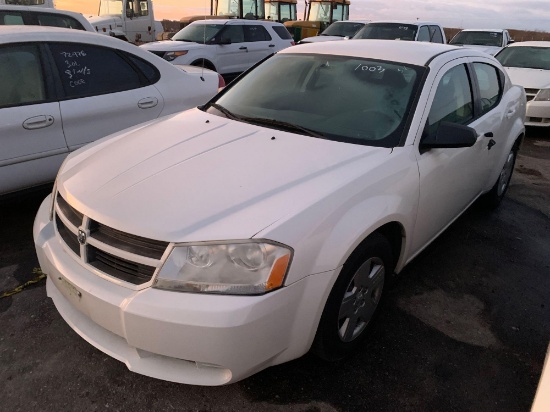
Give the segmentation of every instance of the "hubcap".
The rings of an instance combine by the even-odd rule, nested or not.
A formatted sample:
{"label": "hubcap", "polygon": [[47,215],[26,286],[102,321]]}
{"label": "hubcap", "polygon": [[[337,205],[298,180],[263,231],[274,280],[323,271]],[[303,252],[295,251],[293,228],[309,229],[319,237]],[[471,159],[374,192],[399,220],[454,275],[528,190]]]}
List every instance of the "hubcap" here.
{"label": "hubcap", "polygon": [[498,188],[498,196],[501,196],[505,191],[507,187],[513,171],[514,159],[514,153],[515,152],[511,151],[508,156],[505,164],[500,174]]}
{"label": "hubcap", "polygon": [[350,342],[359,336],[369,323],[381,298],[384,282],[385,270],[383,262],[380,258],[374,257],[364,262],[355,273],[349,284],[342,301],[339,313],[338,321],[339,335],[340,339],[345,342]]}

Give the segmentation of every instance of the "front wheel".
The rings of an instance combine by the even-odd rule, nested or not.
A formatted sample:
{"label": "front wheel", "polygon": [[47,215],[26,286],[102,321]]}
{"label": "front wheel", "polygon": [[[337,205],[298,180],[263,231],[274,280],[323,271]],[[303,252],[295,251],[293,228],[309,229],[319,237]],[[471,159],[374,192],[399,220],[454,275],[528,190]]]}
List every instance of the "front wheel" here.
{"label": "front wheel", "polygon": [[348,259],[328,298],[322,315],[313,346],[313,351],[323,359],[331,361],[342,359],[352,353],[367,335],[369,327],[378,310],[383,294],[393,272],[394,264],[391,247],[387,239],[380,234],[374,233],[365,240]]}
{"label": "front wheel", "polygon": [[504,197],[505,194],[508,189],[514,168],[517,155],[517,149],[513,147],[507,157],[504,165],[495,184],[490,191],[483,196],[484,204],[490,208],[494,208],[498,207]]}

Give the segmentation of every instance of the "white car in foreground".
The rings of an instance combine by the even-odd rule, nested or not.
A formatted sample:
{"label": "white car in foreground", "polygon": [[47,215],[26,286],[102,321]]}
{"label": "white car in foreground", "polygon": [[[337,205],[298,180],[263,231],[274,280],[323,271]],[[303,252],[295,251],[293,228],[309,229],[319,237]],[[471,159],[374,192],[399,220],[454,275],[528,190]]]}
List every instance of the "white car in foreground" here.
{"label": "white car in foreground", "polygon": [[525,96],[522,88],[513,85],[496,59],[477,51],[427,43],[372,41],[314,43],[281,51],[239,79],[203,107],[149,123],[99,141],[71,155],[60,169],[53,194],[42,203],[34,223],[34,238],[41,269],[48,274],[47,292],[68,324],[88,342],[141,374],[177,382],[205,385],[222,385],[240,380],[267,367],[300,357],[312,348],[325,359],[341,359],[360,347],[394,272],[399,272],[482,194],[493,207],[504,197],[524,131]]}
{"label": "white car in foreground", "polygon": [[[0,26],[0,195],[33,187],[53,181],[60,166],[67,154],[94,140],[137,124],[203,104],[216,94],[223,79],[216,73],[192,67],[176,67],[135,46],[110,37],[84,31],[35,26]],[[41,13],[48,9],[37,8]]]}
{"label": "white car in foreground", "polygon": [[526,95],[528,100],[527,105],[525,124],[529,126],[546,127],[550,127],[550,42],[544,41],[532,41],[528,42],[521,42],[512,44],[502,50],[496,57],[505,68],[513,84],[519,85],[525,88]]}

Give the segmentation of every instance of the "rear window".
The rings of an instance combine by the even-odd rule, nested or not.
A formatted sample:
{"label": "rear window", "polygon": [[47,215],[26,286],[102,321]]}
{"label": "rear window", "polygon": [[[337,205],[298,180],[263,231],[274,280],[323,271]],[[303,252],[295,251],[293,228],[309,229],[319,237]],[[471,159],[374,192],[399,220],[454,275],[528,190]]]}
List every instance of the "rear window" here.
{"label": "rear window", "polygon": [[66,28],[73,29],[81,30],[85,30],[83,26],[75,19],[71,17],[55,14],[47,13],[42,14],[37,14],[38,24],[42,26],[46,26]]}
{"label": "rear window", "polygon": [[355,35],[353,39],[373,39],[396,40],[406,40],[413,41],[415,40],[418,27],[416,25],[393,23],[369,23]]}
{"label": "rear window", "polygon": [[288,40],[292,39],[292,37],[289,31],[283,26],[272,26],[273,29],[276,33],[281,39]]}

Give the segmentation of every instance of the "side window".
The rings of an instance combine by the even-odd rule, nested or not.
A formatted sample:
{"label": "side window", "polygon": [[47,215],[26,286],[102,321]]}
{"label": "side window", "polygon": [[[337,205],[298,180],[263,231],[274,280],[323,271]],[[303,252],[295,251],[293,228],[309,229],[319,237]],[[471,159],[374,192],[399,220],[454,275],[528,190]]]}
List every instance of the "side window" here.
{"label": "side window", "polygon": [[233,43],[240,43],[244,42],[244,35],[243,26],[241,25],[227,25],[221,34],[222,41],[224,39],[228,39]]}
{"label": "side window", "polygon": [[86,44],[66,43],[51,43],[49,47],[52,53],[66,97],[71,98],[86,97],[135,89],[143,86],[142,82],[138,73],[125,59],[114,50]]}
{"label": "side window", "polygon": [[289,40],[293,38],[292,37],[290,33],[286,27],[282,26],[272,26],[273,29],[276,33],[281,39]]}
{"label": "side window", "polygon": [[441,33],[441,29],[437,26],[430,26],[431,40],[431,42],[438,43],[444,43],[442,34]]}
{"label": "side window", "polygon": [[267,31],[263,26],[259,25],[248,25],[244,26],[245,34],[245,42],[250,42],[267,41],[271,40],[271,37]]}
{"label": "side window", "polygon": [[485,114],[496,106],[500,100],[502,93],[501,84],[499,80],[499,74],[496,67],[483,63],[474,63],[473,65],[476,78],[479,86],[482,114]]}
{"label": "side window", "polygon": [[444,121],[466,125],[473,117],[473,103],[469,77],[465,65],[459,65],[449,70],[441,79],[438,85],[428,118],[428,130],[429,134],[435,133],[440,122]]}
{"label": "side window", "polygon": [[0,48],[0,108],[28,104],[39,103],[46,100],[46,92],[44,79],[41,67],[40,53],[37,46],[31,45],[16,45],[18,46],[4,47]]}
{"label": "side window", "polygon": [[140,1],[140,15],[143,16],[148,16],[149,14],[147,1]]}
{"label": "side window", "polygon": [[0,11],[0,25],[25,25],[22,13],[14,11]]}
{"label": "side window", "polygon": [[429,26],[421,26],[418,33],[417,41],[429,42],[430,40],[430,33],[428,27]]}
{"label": "side window", "polygon": [[129,53],[125,53],[129,60],[131,60],[133,64],[135,64],[142,73],[149,83],[152,84],[156,83],[160,78],[160,73],[158,69],[154,66],[148,62]]}
{"label": "side window", "polygon": [[84,30],[84,27],[75,19],[71,17],[53,14],[37,14],[38,24],[42,26],[48,26],[66,28]]}

